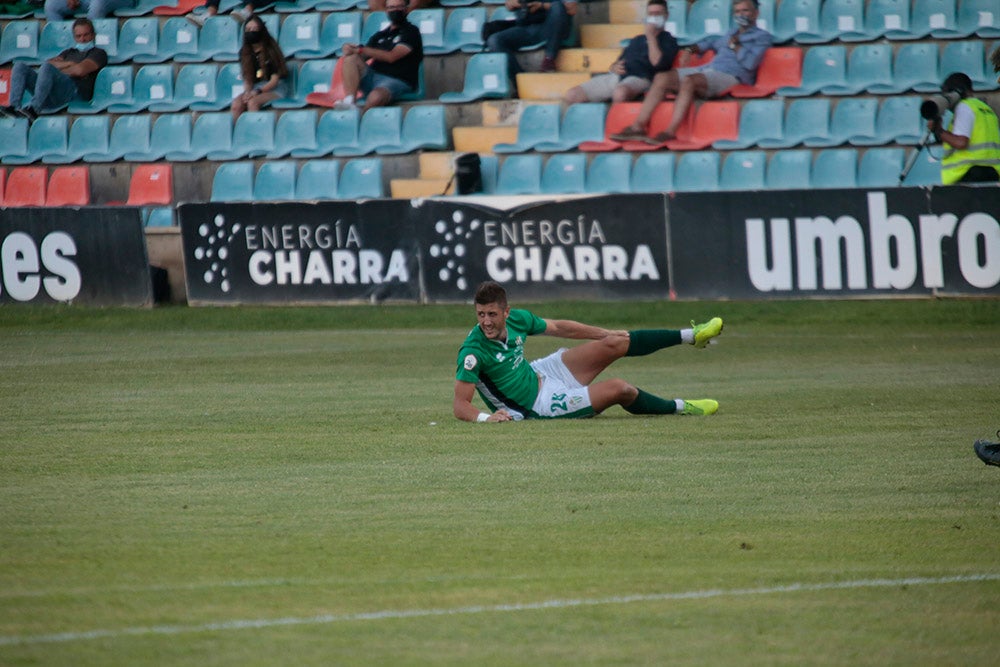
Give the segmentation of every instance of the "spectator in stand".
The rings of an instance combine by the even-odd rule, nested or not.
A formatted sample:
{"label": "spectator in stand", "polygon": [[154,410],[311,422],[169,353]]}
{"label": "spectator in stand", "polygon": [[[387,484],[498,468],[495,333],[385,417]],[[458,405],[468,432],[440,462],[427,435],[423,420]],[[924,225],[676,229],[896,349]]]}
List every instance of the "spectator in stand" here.
{"label": "spectator in stand", "polygon": [[517,19],[506,21],[490,21],[484,27],[484,37],[486,51],[506,53],[508,57],[508,74],[512,82],[516,83],[516,74],[523,71],[515,55],[520,48],[540,42],[544,42],[544,56],[540,68],[542,72],[551,72],[556,70],[555,60],[563,41],[569,36],[573,18],[577,10],[577,0],[526,1],[518,0],[506,0],[505,5],[508,10],[516,13]]}
{"label": "spectator in stand", "polygon": [[[710,36],[687,49],[694,54],[712,51],[716,54],[710,62],[697,67],[675,69],[656,74],[638,116],[632,125],[611,138],[617,140],[637,140],[658,145],[674,138],[695,97],[704,98],[715,98],[739,83],[751,85],[755,82],[757,70],[765,52],[772,44],[772,34],[756,26],[758,11],[758,0],[736,0],[732,8],[736,27],[723,36]],[[671,121],[667,128],[655,137],[646,137],[646,127],[657,105],[669,92],[677,94]],[[681,54],[682,65],[688,54]]]}
{"label": "spectator in stand", "polygon": [[[93,24],[89,19],[79,18],[74,21],[72,29],[75,45],[66,49],[40,66],[37,71],[23,62],[15,62],[11,72],[9,106],[0,107],[0,113],[7,117],[25,117],[32,123],[39,115],[60,110],[72,101],[78,100],[89,101],[92,97],[98,71],[107,65],[108,57],[105,51],[95,46],[95,33]],[[31,100],[22,106],[21,102],[25,91],[31,92]]]}
{"label": "spectator in stand", "polygon": [[93,20],[105,18],[119,9],[130,8],[135,5],[135,0],[44,0],[44,12],[46,21],[58,21],[70,19],[79,13],[85,13],[87,18]]}
{"label": "spectator in stand", "polygon": [[587,102],[605,102],[609,100],[615,103],[630,101],[639,97],[648,90],[656,73],[671,69],[678,50],[677,40],[664,28],[668,15],[667,0],[649,0],[646,9],[645,27],[644,34],[632,38],[619,57],[612,65],[609,72],[592,78],[588,81],[567,91],[563,101],[568,104]]}
{"label": "spectator in stand", "polygon": [[[408,0],[407,10],[410,11],[417,9],[427,8],[433,5],[438,4],[436,0]],[[386,11],[387,0],[369,0],[368,5],[368,11]]]}
{"label": "spectator in stand", "polygon": [[387,0],[386,7],[390,26],[371,36],[366,45],[346,44],[344,48],[343,81],[345,96],[336,106],[341,109],[354,107],[359,92],[365,93],[364,111],[373,107],[389,105],[401,95],[415,91],[419,85],[419,69],[423,58],[422,39],[419,29],[407,20],[408,9],[405,0]]}
{"label": "spectator in stand", "polygon": [[[242,8],[236,9],[230,13],[230,17],[240,23],[244,23],[255,13],[256,9],[265,7],[273,4],[273,0],[248,0]],[[200,27],[203,27],[207,19],[218,14],[221,0],[207,0],[205,4],[205,11],[199,14],[191,13],[186,15],[187,20]]]}
{"label": "spectator in stand", "polygon": [[960,72],[949,74],[942,84],[942,93],[953,95],[954,102],[951,107],[953,115],[947,129],[943,127],[941,116],[927,121],[927,126],[937,140],[946,146],[941,163],[942,184],[993,182],[1000,181],[1000,123],[996,114],[987,103],[972,96],[973,84],[969,76]]}
{"label": "spectator in stand", "polygon": [[239,54],[239,59],[244,88],[244,92],[232,100],[231,109],[234,121],[245,111],[258,111],[273,101],[287,96],[290,91],[288,81],[289,73],[285,59],[276,41],[270,34],[261,18],[252,14],[243,25],[243,42]]}

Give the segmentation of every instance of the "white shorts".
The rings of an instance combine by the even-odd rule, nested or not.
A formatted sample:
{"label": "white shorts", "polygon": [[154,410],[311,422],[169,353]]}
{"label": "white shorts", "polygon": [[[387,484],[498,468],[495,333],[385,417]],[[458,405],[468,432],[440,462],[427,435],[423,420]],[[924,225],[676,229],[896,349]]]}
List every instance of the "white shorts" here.
{"label": "white shorts", "polygon": [[535,416],[542,418],[573,418],[588,417],[594,414],[587,386],[580,384],[562,361],[562,356],[567,348],[561,348],[555,352],[530,364],[541,379],[539,393],[531,409]]}
{"label": "white shorts", "polygon": [[735,76],[718,71],[711,68],[711,62],[697,67],[685,68],[676,69],[680,81],[687,76],[697,73],[703,74],[707,81],[707,87],[706,98],[712,98],[717,97],[730,88],[738,84],[739,80]]}
{"label": "white shorts", "polygon": [[630,90],[633,99],[638,97],[648,90],[651,84],[650,80],[634,76],[621,77],[613,73],[606,73],[594,77],[579,85],[587,96],[589,102],[605,102],[611,99],[615,88],[619,85],[623,85]]}

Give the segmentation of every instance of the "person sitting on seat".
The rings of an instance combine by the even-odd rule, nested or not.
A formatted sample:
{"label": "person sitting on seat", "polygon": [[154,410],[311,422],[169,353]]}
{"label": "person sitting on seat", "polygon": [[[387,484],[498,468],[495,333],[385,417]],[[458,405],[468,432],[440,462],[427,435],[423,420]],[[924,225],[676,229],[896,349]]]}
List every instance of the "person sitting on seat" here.
{"label": "person sitting on seat", "polygon": [[240,67],[245,91],[232,100],[231,109],[234,121],[245,111],[259,111],[275,100],[287,97],[290,91],[288,81],[289,73],[285,58],[275,40],[270,34],[260,16],[252,15],[243,25],[243,43],[239,55]]}
{"label": "person sitting on seat", "polygon": [[[32,123],[39,115],[59,111],[73,101],[88,101],[92,98],[98,71],[107,65],[108,57],[105,51],[95,46],[95,32],[93,24],[88,18],[75,19],[72,27],[75,46],[66,49],[40,66],[37,71],[23,62],[15,62],[11,72],[9,106],[0,107],[0,113],[7,117],[25,117]],[[21,105],[25,91],[32,93],[30,101]]]}
{"label": "person sitting on seat", "polygon": [[[234,10],[230,13],[230,17],[234,20],[240,23],[244,23],[255,13],[257,9],[261,9],[273,3],[273,0],[247,0],[244,6]],[[204,26],[208,18],[217,15],[220,7],[221,0],[207,0],[205,4],[205,12],[198,14],[192,12],[186,15],[188,21],[200,27]]]}
{"label": "person sitting on seat", "polygon": [[[733,14],[736,27],[723,36],[711,36],[688,48],[694,54],[712,51],[716,54],[710,62],[697,67],[674,69],[656,74],[638,115],[633,124],[611,138],[618,141],[636,140],[658,145],[675,138],[677,132],[695,98],[715,98],[739,83],[751,85],[755,82],[757,70],[766,51],[772,44],[771,34],[755,25],[759,13],[757,0],[735,0],[733,7]],[[670,93],[677,94],[670,123],[664,131],[651,138],[646,135],[646,128],[657,105]]]}
{"label": "person sitting on seat", "polygon": [[563,42],[569,35],[577,8],[577,0],[525,1],[517,0],[506,0],[505,6],[510,11],[516,13],[516,19],[505,21],[492,21],[484,25],[485,51],[503,53],[508,55],[508,75],[511,81],[516,83],[516,74],[523,70],[515,55],[522,47],[542,42],[544,46],[544,56],[540,68],[541,72],[551,72],[556,70],[555,59]]}
{"label": "person sitting on seat", "polygon": [[69,19],[80,13],[85,13],[87,18],[93,20],[105,18],[113,14],[116,10],[134,7],[136,0],[44,0],[44,12],[46,21],[59,21]]}
{"label": "person sitting on seat", "polygon": [[364,111],[370,108],[388,105],[402,95],[416,91],[419,86],[420,65],[423,59],[422,39],[419,28],[407,20],[408,9],[405,0],[388,0],[386,7],[390,26],[372,35],[365,46],[358,44],[345,44],[343,48],[343,83],[345,96],[335,107],[340,109],[354,108],[359,91],[365,93]]}
{"label": "person sitting on seat", "polygon": [[669,13],[666,0],[649,0],[646,10],[644,34],[632,38],[611,67],[609,72],[592,78],[588,81],[567,91],[563,101],[568,104],[587,102],[625,102],[636,99],[648,90],[656,73],[671,69],[678,50],[677,40],[664,27]]}

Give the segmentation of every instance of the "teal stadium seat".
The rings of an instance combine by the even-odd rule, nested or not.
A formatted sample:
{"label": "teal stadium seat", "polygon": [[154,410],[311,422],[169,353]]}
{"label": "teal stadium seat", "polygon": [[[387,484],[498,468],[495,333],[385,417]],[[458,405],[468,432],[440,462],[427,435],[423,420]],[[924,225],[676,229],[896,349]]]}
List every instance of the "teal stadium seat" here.
{"label": "teal stadium seat", "polygon": [[[233,99],[243,91],[242,77],[238,63],[226,63],[217,67],[215,82],[204,98],[189,103],[188,108],[194,111],[217,111],[229,108]],[[205,89],[200,85],[195,89],[196,93]]]}
{"label": "teal stadium seat", "polygon": [[337,199],[337,189],[339,170],[339,162],[335,160],[307,160],[303,162],[296,181],[296,187],[295,198],[300,201],[323,200],[332,200]]}
{"label": "teal stadium seat", "polygon": [[176,226],[173,207],[167,206],[162,207],[144,207],[144,226],[159,228]]}
{"label": "teal stadium seat", "polygon": [[773,30],[771,30],[775,43],[795,42],[809,40],[814,42],[829,41],[823,38],[820,23],[820,0],[782,0],[777,8]]}
{"label": "teal stadium seat", "polygon": [[803,62],[802,81],[801,86],[783,86],[776,91],[777,96],[792,97],[804,97],[816,94],[824,87],[837,85],[846,86],[846,48],[840,45],[825,45],[810,48],[805,54]]}
{"label": "teal stadium seat", "polygon": [[668,18],[664,28],[678,40],[678,42],[691,43],[688,37],[687,22],[687,13],[689,4],[688,0],[668,0]]}
{"label": "teal stadium seat", "polygon": [[727,154],[721,168],[719,180],[720,189],[728,191],[752,191],[765,189],[766,152],[757,150],[748,151],[734,151]]}
{"label": "teal stadium seat", "polygon": [[553,155],[545,162],[541,176],[540,186],[542,194],[580,194],[585,192],[586,174],[587,167],[586,156],[581,153],[563,153]]}
{"label": "teal stadium seat", "polygon": [[775,0],[759,0],[758,5],[758,16],[756,25],[762,29],[773,33],[775,22]]}
{"label": "teal stadium seat", "polygon": [[154,9],[161,6],[168,5],[177,5],[176,0],[137,0],[135,5],[131,7],[125,7],[117,10],[113,13],[119,17],[142,17],[153,13]]}
{"label": "teal stadium seat", "polygon": [[[188,145],[168,150],[164,156],[169,161],[178,161],[183,162],[204,159],[209,153],[222,154],[228,154],[232,149],[232,142],[233,126],[232,115],[228,112],[212,112],[199,115],[195,121],[192,128]],[[188,114],[176,114],[184,117]]]}
{"label": "teal stadium seat", "polygon": [[783,136],[777,139],[767,138],[758,139],[757,146],[761,148],[788,148],[803,144],[806,140],[816,137],[828,137],[830,130],[830,112],[831,104],[829,98],[808,98],[792,100],[785,113]]}
{"label": "teal stadium seat", "polygon": [[385,11],[372,11],[367,14],[362,25],[361,38],[358,42],[366,45],[371,36],[388,26],[389,22]]}
{"label": "teal stadium seat", "polygon": [[205,23],[199,31],[198,44],[198,61],[233,62],[237,61],[242,38],[242,31],[239,24],[227,16],[216,15],[207,17]]}
{"label": "teal stadium seat", "polygon": [[104,50],[108,56],[108,62],[115,65],[118,52],[119,27],[117,18],[105,18],[92,20],[95,30],[95,45]]}
{"label": "teal stadium seat", "polygon": [[353,146],[345,146],[336,148],[333,153],[338,157],[353,157],[366,155],[383,146],[398,146],[401,142],[402,120],[402,109],[397,106],[371,108],[361,116],[358,134],[358,142]]}
{"label": "teal stadium seat", "polygon": [[173,89],[173,96],[169,99],[162,99],[154,100],[148,105],[148,110],[155,113],[181,111],[189,108],[195,104],[216,98],[216,86],[217,66],[213,64],[186,64],[180,68]]}
{"label": "teal stadium seat", "polygon": [[940,35],[932,35],[936,38],[958,38],[956,14],[956,0],[914,0],[911,15],[911,22],[910,29],[911,39],[920,39],[927,38],[936,32]]}
{"label": "teal stadium seat", "polygon": [[94,114],[106,111],[112,105],[127,105],[133,102],[133,76],[132,67],[125,65],[107,66],[98,71],[95,81],[93,95],[89,102],[79,100],[71,102],[68,107],[69,112],[75,114]]}
{"label": "teal stadium seat", "polygon": [[421,34],[424,55],[442,55],[450,52],[446,47],[444,33],[444,10],[440,8],[425,8],[411,11],[408,16],[408,21],[417,27]]}
{"label": "teal stadium seat", "polygon": [[[336,63],[332,58],[301,61],[295,79],[295,86],[291,96],[273,101],[271,106],[276,109],[301,109],[307,105],[306,97],[310,94],[328,92]],[[289,63],[289,69],[294,70],[295,64]]]}
{"label": "teal stadium seat", "polygon": [[572,105],[566,110],[559,127],[559,136],[554,140],[541,142],[533,146],[535,150],[541,152],[560,152],[574,150],[585,142],[600,142],[604,137],[604,131],[605,121],[608,110],[607,105],[600,103],[581,103]]}
{"label": "teal stadium seat", "polygon": [[805,146],[814,148],[821,147],[831,147],[846,144],[851,137],[860,136],[874,137],[878,107],[878,101],[873,98],[847,98],[839,101],[832,113],[830,121],[829,132],[826,136],[817,136],[809,137],[803,142]]}
{"label": "teal stadium seat", "polygon": [[585,190],[589,193],[624,193],[631,192],[632,154],[621,152],[615,153],[598,153],[592,158],[586,174]]}
{"label": "teal stadium seat", "polygon": [[125,20],[120,26],[118,41],[118,52],[114,59],[108,59],[114,64],[118,64],[133,61],[138,57],[149,57],[154,58],[157,52],[159,36],[159,24],[158,19],[150,17],[133,17]]}
{"label": "teal stadium seat", "polygon": [[961,0],[958,9],[957,29],[962,38],[974,34],[982,38],[995,38],[1000,37],[1000,9],[996,4],[996,0]]}
{"label": "teal stadium seat", "polygon": [[444,7],[449,7],[464,8],[478,3],[480,0],[440,0],[440,4]]}
{"label": "teal stadium seat", "polygon": [[864,26],[864,0],[824,0],[821,4],[818,34],[803,34],[797,35],[795,41],[802,44],[808,44],[827,43],[839,40],[843,35],[862,34]]}
{"label": "teal stadium seat", "polygon": [[0,65],[16,61],[37,62],[39,46],[39,22],[34,19],[25,19],[8,22],[0,37]]}
{"label": "teal stadium seat", "polygon": [[495,155],[482,155],[480,164],[482,179],[482,194],[495,194],[497,185],[499,170],[499,158]]}
{"label": "teal stadium seat", "polygon": [[64,155],[68,147],[68,116],[64,115],[57,116],[43,116],[34,121],[28,130],[26,153],[20,156],[9,154],[3,158],[4,164],[23,165],[41,161],[46,157]]}
{"label": "teal stadium seat", "polygon": [[291,156],[297,158],[313,158],[331,155],[335,150],[358,145],[360,115],[357,108],[342,110],[328,110],[321,116],[315,132],[316,144],[315,148],[298,148],[292,150]]}
{"label": "teal stadium seat", "polygon": [[336,12],[328,15],[322,24],[317,49],[301,49],[298,54],[299,58],[324,58],[342,54],[344,44],[351,43],[358,43],[361,30],[361,12]]}
{"label": "teal stadium seat", "polygon": [[273,5],[273,10],[279,14],[305,12],[314,10],[327,11],[342,11],[354,8],[355,2],[332,2],[321,0],[292,0],[278,2]]}
{"label": "teal stadium seat", "polygon": [[174,92],[173,66],[168,64],[157,64],[140,66],[133,82],[132,91],[132,99],[130,103],[119,103],[111,104],[108,108],[109,113],[134,113],[146,110],[155,103],[171,104]]}
{"label": "teal stadium seat", "polygon": [[47,22],[42,28],[38,43],[37,62],[44,62],[54,57],[66,49],[74,45],[72,26],[73,20]]}
{"label": "teal stadium seat", "polygon": [[442,103],[462,103],[489,98],[505,98],[510,96],[510,84],[507,72],[507,55],[502,53],[480,53],[472,55],[468,61],[464,77],[464,84],[462,92],[445,92],[439,98]]}
{"label": "teal stadium seat", "polygon": [[402,122],[401,137],[400,145],[383,145],[376,148],[377,154],[404,154],[424,149],[444,150],[449,146],[449,135],[446,123],[445,107],[441,105],[421,105],[411,107],[407,110]]}
{"label": "teal stadium seat", "polygon": [[729,30],[731,23],[731,2],[727,0],[695,0],[688,9],[686,19],[686,31],[683,40],[678,40],[683,44],[689,44],[699,41],[708,36],[724,34]]}
{"label": "teal stadium seat", "polygon": [[[941,164],[940,159],[936,157],[928,150],[924,147],[917,156],[912,167],[901,185],[905,186],[929,186],[941,184]],[[919,149],[911,149],[907,155],[907,159],[911,158],[913,150]]]}
{"label": "teal stadium seat", "polygon": [[910,38],[910,0],[868,0],[866,12],[865,35],[867,42],[884,37],[894,40],[904,40]]}
{"label": "teal stadium seat", "polygon": [[446,51],[450,53],[458,51],[472,53],[481,51],[483,47],[482,32],[482,27],[486,19],[486,11],[484,7],[477,7],[468,6],[453,9],[446,19],[444,30],[444,41]]}
{"label": "teal stadium seat", "polygon": [[858,186],[865,188],[881,188],[897,186],[899,182],[899,176],[903,169],[904,149],[893,147],[870,148],[861,156],[858,168]]}
{"label": "teal stadium seat", "polygon": [[184,113],[159,115],[153,124],[152,129],[145,143],[138,143],[123,155],[124,159],[131,162],[155,162],[161,160],[170,152],[176,154],[185,154],[191,151],[192,133],[192,118],[190,114]]}
{"label": "teal stadium seat", "polygon": [[16,158],[26,156],[28,152],[28,121],[24,118],[0,118],[0,160],[7,164],[7,157]]}
{"label": "teal stadium seat", "polygon": [[674,177],[674,190],[679,192],[719,191],[720,163],[720,153],[713,151],[694,151],[681,154],[677,161]]}
{"label": "teal stadium seat", "polygon": [[892,67],[893,50],[891,45],[883,43],[857,45],[849,56],[846,78],[845,82],[841,84],[831,84],[823,86],[819,91],[824,95],[857,95],[865,91],[871,92],[872,86],[892,86],[894,82]]}
{"label": "teal stadium seat", "polygon": [[274,134],[276,122],[275,112],[269,111],[260,111],[252,112],[248,111],[241,114],[236,120],[233,127],[231,148],[227,149],[214,150],[207,152],[206,157],[211,160],[234,160],[238,159],[262,157],[274,150]]}
{"label": "teal stadium seat", "polygon": [[183,62],[200,62],[204,60],[199,54],[199,29],[183,17],[170,17],[160,27],[157,49],[154,54],[138,54],[132,60],[137,63],[161,63],[170,61]]}
{"label": "teal stadium seat", "polygon": [[765,188],[770,189],[808,189],[811,184],[812,150],[792,149],[788,150],[775,151],[768,164],[765,177]]}
{"label": "teal stadium seat", "polygon": [[109,147],[110,121],[107,115],[80,116],[73,121],[69,133],[67,147],[65,153],[48,155],[42,159],[47,164],[69,164],[82,159],[87,153],[106,153]]}
{"label": "teal stadium seat", "polygon": [[148,147],[150,141],[151,119],[151,114],[132,114],[120,116],[116,119],[111,129],[107,149],[103,151],[88,151],[82,155],[83,161],[90,163],[112,162],[123,158],[126,153]]}
{"label": "teal stadium seat", "polygon": [[766,139],[781,140],[783,133],[784,101],[779,99],[749,100],[743,107],[740,114],[738,136],[735,140],[731,139],[724,139],[713,142],[712,147],[719,150],[746,149],[757,145],[759,141]]}
{"label": "teal stadium seat", "polygon": [[493,153],[517,153],[529,151],[540,143],[558,141],[560,134],[559,130],[561,109],[558,104],[532,104],[523,108],[518,124],[517,140],[513,143],[500,143],[493,146]]}
{"label": "teal stadium seat", "polygon": [[821,151],[816,155],[812,170],[811,187],[824,189],[839,188],[857,188],[857,149],[827,149]]}
{"label": "teal stadium seat", "polygon": [[287,157],[295,150],[313,150],[317,147],[316,136],[316,130],[318,118],[318,113],[315,109],[287,111],[279,116],[276,123],[274,142],[274,147],[266,156],[271,159]]}
{"label": "teal stadium seat", "polygon": [[911,90],[919,92],[935,92],[939,90],[942,78],[938,71],[938,45],[932,42],[903,43],[896,52],[891,82],[871,84],[868,88],[868,92],[876,94],[900,94]]}
{"label": "teal stadium seat", "polygon": [[254,180],[252,197],[254,201],[293,201],[296,197],[295,187],[296,173],[296,162],[290,160],[264,162],[260,167]]}
{"label": "teal stadium seat", "polygon": [[967,74],[973,82],[973,89],[977,92],[995,91],[998,87],[996,74],[986,70],[986,43],[982,40],[973,39],[946,43],[941,53],[939,70],[943,78],[954,72],[961,72]]}
{"label": "teal stadium seat", "polygon": [[282,23],[278,36],[278,44],[286,58],[298,57],[299,52],[318,52],[320,47],[321,17],[320,13],[299,13],[287,15]]}
{"label": "teal stadium seat", "polygon": [[338,199],[354,199],[379,198],[383,197],[384,191],[382,180],[382,160],[378,158],[361,158],[347,161],[343,166],[338,185]]}
{"label": "teal stadium seat", "polygon": [[534,154],[519,154],[508,156],[500,166],[496,190],[497,195],[522,195],[539,194],[541,190],[542,156]]}
{"label": "teal stadium seat", "polygon": [[254,166],[252,162],[227,162],[219,165],[214,175],[210,197],[211,202],[248,202],[253,200],[254,174]]}
{"label": "teal stadium seat", "polygon": [[892,144],[914,145],[920,142],[926,131],[926,126],[919,112],[922,101],[920,97],[891,97],[884,100],[878,110],[873,133],[860,132],[848,137],[848,143],[857,146],[870,146]]}

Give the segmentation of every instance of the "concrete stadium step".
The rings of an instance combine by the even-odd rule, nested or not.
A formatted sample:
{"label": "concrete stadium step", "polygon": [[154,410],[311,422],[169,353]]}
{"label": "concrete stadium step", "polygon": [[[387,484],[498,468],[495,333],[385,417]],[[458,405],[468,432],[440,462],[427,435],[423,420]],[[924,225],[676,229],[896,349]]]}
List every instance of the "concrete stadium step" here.
{"label": "concrete stadium step", "polygon": [[580,26],[581,44],[584,48],[616,48],[620,50],[623,43],[644,32],[644,27],[642,23],[628,23],[624,24],[589,24]]}
{"label": "concrete stadium step", "polygon": [[455,186],[449,174],[449,178],[437,179],[422,178],[412,179],[390,179],[390,190],[392,198],[409,199],[438,196],[446,194],[454,194]]}
{"label": "concrete stadium step", "polygon": [[642,0],[611,0],[608,5],[609,17],[609,21],[614,24],[621,23],[640,23],[644,20],[646,12],[646,3]]}
{"label": "concrete stadium step", "polygon": [[471,152],[492,154],[494,145],[498,143],[514,143],[517,139],[518,129],[516,125],[506,126],[494,126],[456,127],[452,129],[453,143],[456,152]]}
{"label": "concrete stadium step", "polygon": [[557,68],[559,72],[587,72],[593,74],[605,74],[621,53],[621,48],[594,49],[572,48],[570,49],[562,49],[557,56]]}
{"label": "concrete stadium step", "polygon": [[423,152],[418,156],[419,174],[419,178],[427,180],[440,179],[449,179],[454,171],[454,161],[456,154],[455,152],[445,151],[447,152]]}
{"label": "concrete stadium step", "polygon": [[517,75],[517,81],[518,95],[521,100],[551,100],[556,101],[562,99],[566,91],[589,80],[591,76],[589,72],[555,72],[553,73],[521,73]]}

